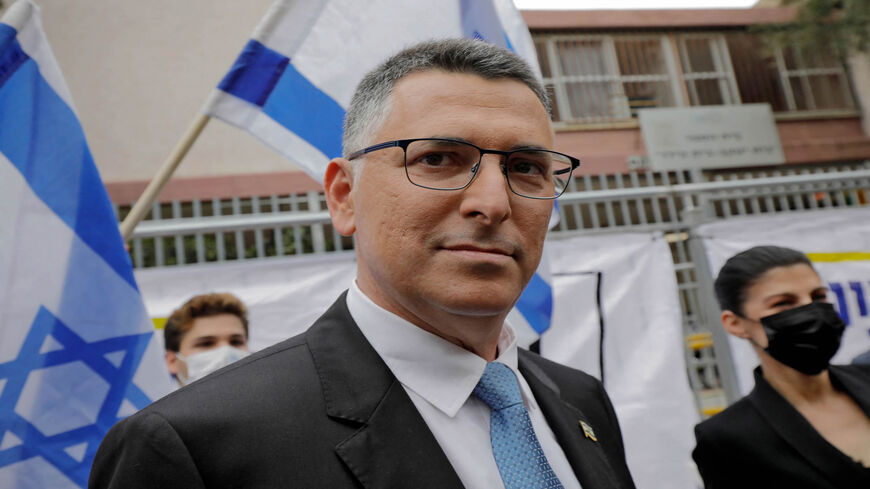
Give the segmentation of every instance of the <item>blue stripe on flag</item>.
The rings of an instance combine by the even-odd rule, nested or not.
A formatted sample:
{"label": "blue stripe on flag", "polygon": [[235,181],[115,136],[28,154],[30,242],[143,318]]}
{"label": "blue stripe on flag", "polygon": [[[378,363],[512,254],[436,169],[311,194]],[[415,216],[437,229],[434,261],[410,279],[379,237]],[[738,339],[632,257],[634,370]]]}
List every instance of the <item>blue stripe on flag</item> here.
{"label": "blue stripe on flag", "polygon": [[254,40],[250,40],[233,66],[217,87],[221,90],[263,108],[263,112],[284,127],[309,143],[329,158],[341,156],[341,137],[345,112],[341,105],[313,84],[290,64],[288,58]]}
{"label": "blue stripe on flag", "polygon": [[255,40],[250,40],[244,48],[234,64],[218,85],[219,89],[260,107],[265,104],[274,87],[289,63],[289,59],[277,52],[272,50]]}
{"label": "blue stripe on flag", "polygon": [[19,67],[23,63],[29,59],[25,53],[20,49],[11,49],[17,44],[16,37],[17,31],[6,24],[0,24],[0,87],[2,87],[6,81]]}
{"label": "blue stripe on flag", "polygon": [[[10,27],[2,24],[0,34],[4,53],[0,62],[0,136],[0,150],[19,171],[39,198],[122,277],[132,286],[136,288],[129,257],[126,253],[117,227],[105,225],[117,221],[109,199],[87,146],[82,128],[73,112],[40,74],[37,64],[24,52],[17,40],[8,40]],[[83,194],[89,198],[80,199]]]}
{"label": "blue stripe on flag", "polygon": [[550,325],[553,305],[552,290],[551,286],[536,272],[517,302],[516,307],[533,329],[539,334],[543,333]]}
{"label": "blue stripe on flag", "polygon": [[290,63],[277,83],[263,108],[264,112],[277,122],[319,150],[329,158],[341,156],[341,141],[345,111],[339,104],[307,79]]}
{"label": "blue stripe on flag", "polygon": [[508,32],[503,32],[504,39],[505,43],[505,47],[512,52],[516,52],[513,46],[507,33]]}

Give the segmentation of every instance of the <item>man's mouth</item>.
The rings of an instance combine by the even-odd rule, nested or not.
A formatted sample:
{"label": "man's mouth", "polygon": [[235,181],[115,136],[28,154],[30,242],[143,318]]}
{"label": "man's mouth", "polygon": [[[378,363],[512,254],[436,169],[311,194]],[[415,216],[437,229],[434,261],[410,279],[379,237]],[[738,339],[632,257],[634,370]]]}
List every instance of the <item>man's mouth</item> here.
{"label": "man's mouth", "polygon": [[450,251],[465,252],[487,254],[503,255],[510,257],[514,257],[513,251],[506,248],[471,244],[454,244],[445,246],[442,248]]}

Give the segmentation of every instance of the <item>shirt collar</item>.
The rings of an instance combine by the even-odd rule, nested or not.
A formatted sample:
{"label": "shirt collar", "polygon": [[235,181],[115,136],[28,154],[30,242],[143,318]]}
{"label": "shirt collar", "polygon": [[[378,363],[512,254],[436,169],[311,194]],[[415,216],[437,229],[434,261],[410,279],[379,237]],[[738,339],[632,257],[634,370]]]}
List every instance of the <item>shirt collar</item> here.
{"label": "shirt collar", "polygon": [[[483,373],[487,362],[482,358],[440,337],[422,329],[377,305],[361,291],[354,280],[347,296],[347,305],[351,315],[364,335],[392,372],[405,388],[414,392],[450,417],[454,416],[468,399]],[[499,337],[497,361],[507,365],[521,379],[518,370],[517,337],[510,326],[505,324]],[[527,407],[536,407],[527,385],[521,380],[520,389]]]}

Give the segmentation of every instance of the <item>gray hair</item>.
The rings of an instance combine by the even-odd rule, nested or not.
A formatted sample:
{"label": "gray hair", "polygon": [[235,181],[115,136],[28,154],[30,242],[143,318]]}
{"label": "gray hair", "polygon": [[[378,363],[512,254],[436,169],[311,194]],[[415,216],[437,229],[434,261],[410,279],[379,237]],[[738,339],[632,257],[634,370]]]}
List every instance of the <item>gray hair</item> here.
{"label": "gray hair", "polygon": [[485,79],[511,79],[523,83],[533,91],[550,115],[551,107],[547,93],[526,61],[508,50],[480,40],[460,39],[447,39],[419,43],[400,52],[367,74],[358,85],[346,113],[343,138],[343,157],[368,145],[372,136],[382,125],[389,111],[390,98],[393,88],[398,81],[409,74],[430,70],[439,70],[451,73],[463,73],[477,75]]}

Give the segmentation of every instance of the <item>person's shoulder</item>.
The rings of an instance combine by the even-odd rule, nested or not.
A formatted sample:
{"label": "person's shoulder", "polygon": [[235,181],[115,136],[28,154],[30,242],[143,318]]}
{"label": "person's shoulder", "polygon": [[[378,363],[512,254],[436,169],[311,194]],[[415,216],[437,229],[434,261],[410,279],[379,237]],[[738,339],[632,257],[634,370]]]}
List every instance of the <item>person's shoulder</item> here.
{"label": "person's shoulder", "polygon": [[295,336],[252,354],[175,391],[160,399],[156,400],[137,414],[146,415],[153,413],[169,416],[191,412],[207,412],[211,406],[218,408],[237,404],[240,398],[255,399],[275,389],[276,380],[285,379],[290,383],[301,385],[305,383],[304,373],[310,371],[311,359],[306,343],[306,332]]}
{"label": "person's shoulder", "polygon": [[561,385],[566,384],[573,384],[582,386],[597,387],[602,384],[598,379],[587,373],[582,371],[545,358],[538,354],[524,349],[518,350],[520,360],[533,369],[539,369],[549,377]]}
{"label": "person's shoulder", "polygon": [[757,419],[757,415],[753,406],[748,397],[744,397],[722,411],[699,423],[695,427],[696,438],[700,444],[703,439],[715,439],[720,440],[739,432],[744,429],[745,425],[751,424]]}
{"label": "person's shoulder", "polygon": [[776,436],[767,420],[759,410],[758,406],[753,398],[753,393],[740,399],[719,413],[696,425],[694,429],[696,441],[696,451],[700,453],[712,450],[717,452],[730,453],[741,453],[743,457],[758,451],[761,442]]}
{"label": "person's shoulder", "polygon": [[851,364],[849,365],[831,365],[829,368],[831,379],[838,388],[846,391],[863,405],[870,403],[870,370],[870,365],[864,364]]}
{"label": "person's shoulder", "polygon": [[870,364],[849,364],[847,365],[831,365],[829,368],[834,374],[840,377],[846,377],[865,382],[870,383]]}

